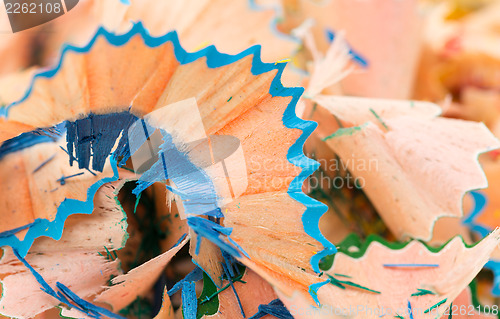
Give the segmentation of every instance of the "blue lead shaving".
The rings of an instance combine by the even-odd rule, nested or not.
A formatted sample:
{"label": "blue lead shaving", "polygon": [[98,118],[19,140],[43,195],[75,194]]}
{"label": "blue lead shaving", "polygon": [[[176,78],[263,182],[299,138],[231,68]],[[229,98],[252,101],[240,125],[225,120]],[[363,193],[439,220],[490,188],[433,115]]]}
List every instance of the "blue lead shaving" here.
{"label": "blue lead shaving", "polygon": [[221,253],[224,260],[224,263],[229,272],[229,274],[231,277],[235,277],[238,275],[240,275],[240,271],[237,265],[238,263],[234,257],[229,254],[225,251],[221,249]]}
{"label": "blue lead shaving", "polygon": [[182,299],[183,315],[185,319],[196,319],[197,311],[197,302],[198,304],[195,288],[195,282],[189,282],[185,281],[182,285]]}
{"label": "blue lead shaving", "polygon": [[174,285],[167,293],[170,297],[174,294],[182,288],[183,288],[183,284],[186,282],[195,282],[201,280],[203,277],[203,271],[200,267],[196,266],[192,271],[181,280]]}
{"label": "blue lead shaving", "polygon": [[[190,161],[188,151],[180,151],[174,143],[171,135],[163,130],[159,130],[162,136],[163,142],[158,151],[158,157],[154,163],[143,173],[137,183],[137,187],[133,190],[133,194],[137,195],[156,182],[169,179],[175,184],[176,188],[168,188],[182,199],[185,211],[187,215],[206,215],[220,218],[223,216],[218,205],[219,198],[211,179],[205,172]],[[135,141],[143,134],[137,134],[134,129],[129,134],[129,144],[134,145],[139,144],[143,140]],[[143,130],[142,125],[133,127],[140,127],[136,130],[142,132]],[[134,152],[131,146],[131,153],[133,156]]]}
{"label": "blue lead shaving", "polygon": [[235,277],[234,264],[234,259],[229,256],[226,252],[222,251],[221,250],[224,261],[223,265],[224,269],[228,269],[227,270],[229,274],[228,274],[231,278],[234,277]]}
{"label": "blue lead shaving", "polygon": [[[79,119],[73,122],[66,121],[67,139],[67,150],[70,155],[70,164],[72,165],[74,160],[77,160],[79,169],[90,169],[90,160],[92,157],[92,169],[96,171],[102,172],[106,160],[109,156],[120,134],[128,129],[138,118],[134,115],[128,112],[123,112],[119,113],[103,114],[98,115],[94,114],[90,114],[85,118]],[[121,135],[123,140],[125,135]]]}
{"label": "blue lead shaving", "polygon": [[271,315],[279,319],[293,319],[293,317],[286,307],[284,305],[280,299],[273,299],[269,304],[265,305],[259,305],[258,310],[259,311],[248,319],[259,319],[267,315]]}
{"label": "blue lead shaving", "polygon": [[[78,309],[83,312],[94,318],[101,318],[102,315],[107,317],[121,319],[125,319],[125,318],[110,311],[104,308],[95,305],[90,303],[79,297],[73,292],[68,288],[59,282],[57,282],[56,285],[59,290],[79,307]],[[79,309],[83,309],[83,311]]]}
{"label": "blue lead shaving", "polygon": [[[206,238],[217,245],[223,250],[236,257],[240,257],[242,253],[249,258],[248,254],[235,242],[228,236],[233,232],[231,228],[224,227],[212,221],[199,217],[194,216],[192,217],[188,217],[187,220],[188,224],[198,236],[196,246],[195,253],[199,255],[201,240],[200,236]],[[232,245],[228,244],[223,238],[225,237]]]}
{"label": "blue lead shaving", "polygon": [[239,296],[235,288],[233,283],[233,279],[229,272],[228,267],[226,264],[227,263],[222,263],[222,266],[227,279],[228,280],[230,285],[237,300],[240,309],[241,315],[242,313],[243,318],[246,318]]}
{"label": "blue lead shaving", "polygon": [[[155,131],[161,134],[163,142],[157,151],[151,151],[154,161],[148,169],[143,172],[132,193],[137,196],[148,187],[157,181],[170,180],[175,184],[175,188],[166,187],[181,198],[185,212],[188,216],[188,225],[194,230],[197,235],[196,253],[199,253],[201,238],[205,237],[233,255],[240,256],[240,251],[244,253],[241,247],[230,238],[231,229],[224,227],[213,221],[195,216],[202,215],[218,219],[224,217],[218,205],[219,198],[211,179],[203,170],[192,163],[189,157],[190,145],[184,145],[184,150],[180,151],[173,141],[172,135],[160,128],[156,130],[145,121],[141,119],[139,125],[132,125],[128,131],[129,151],[132,157],[148,139]],[[222,240],[220,236],[225,236],[234,248]]]}
{"label": "blue lead shaving", "polygon": [[119,319],[125,319],[125,318],[106,309],[92,304],[82,299],[64,285],[59,282],[56,283],[56,287],[60,290],[56,292],[31,265],[23,258],[19,254],[15,249],[13,251],[16,257],[25,265],[35,278],[40,285],[42,291],[53,297],[62,303],[66,304],[68,307],[77,309],[88,316],[92,318],[100,319],[103,316]]}

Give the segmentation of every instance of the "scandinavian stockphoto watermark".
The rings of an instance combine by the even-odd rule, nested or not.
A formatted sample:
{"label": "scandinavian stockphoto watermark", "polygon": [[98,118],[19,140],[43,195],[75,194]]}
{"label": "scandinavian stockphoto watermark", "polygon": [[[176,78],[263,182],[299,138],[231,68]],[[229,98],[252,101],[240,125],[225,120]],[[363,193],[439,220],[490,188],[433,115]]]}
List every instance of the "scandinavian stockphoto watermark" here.
{"label": "scandinavian stockphoto watermark", "polygon": [[[351,174],[348,169],[353,168],[359,173],[369,171],[378,171],[378,159],[362,159],[353,157],[342,160],[339,158],[324,159],[316,160],[320,165],[319,169],[307,179],[304,185],[304,190],[307,194],[313,189],[321,188],[325,190],[334,188],[339,189],[345,188],[350,189],[356,188],[360,189],[364,188],[366,182],[364,177]],[[250,172],[260,172],[269,175],[279,175],[286,171],[290,164],[288,161],[276,160],[269,158],[264,159],[251,156],[247,164]],[[270,187],[274,189],[281,189],[288,186],[294,180],[295,176],[284,176],[280,178],[258,180],[254,181],[258,187]]]}
{"label": "scandinavian stockphoto watermark", "polygon": [[[378,159],[357,158],[355,153],[350,155],[352,156],[342,159],[339,157],[335,157],[328,159],[315,159],[320,164],[320,168],[312,175],[308,178],[306,186],[306,191],[319,188],[326,190],[337,189],[362,189],[365,187],[366,183],[365,177],[363,177],[363,173],[369,172],[374,172],[378,171]],[[357,176],[351,173],[351,170],[357,172]]]}
{"label": "scandinavian stockphoto watermark", "polygon": [[[156,182],[165,182],[169,190],[174,194],[177,207],[182,218],[193,215],[211,214],[238,198],[246,191],[249,183],[248,178],[257,172],[259,177],[252,179],[252,187],[258,189],[287,189],[297,175],[291,169],[292,164],[285,158],[269,156],[261,156],[258,151],[256,154],[244,154],[241,142],[237,137],[229,135],[210,135],[206,126],[195,97],[161,107],[149,113],[142,119],[137,119],[128,129],[127,136],[132,168],[136,174],[140,190],[144,189]],[[364,188],[365,182],[363,178],[350,176],[348,169],[354,169],[358,172],[378,170],[378,162],[374,160],[365,160],[354,157],[342,160],[335,158],[328,160],[318,160],[322,168],[309,178],[305,185],[306,189],[321,187],[326,189],[330,187],[341,188]],[[348,174],[339,175],[340,171]]]}
{"label": "scandinavian stockphoto watermark", "polygon": [[291,305],[289,310],[292,316],[299,316],[302,318],[330,318],[334,317],[357,318],[364,318],[377,316],[381,318],[386,316],[390,318],[399,317],[408,318],[417,318],[425,315],[430,316],[444,316],[448,317],[463,316],[471,316],[493,315],[495,316],[499,314],[499,306],[495,305],[491,306],[455,305],[448,306],[443,304],[435,307],[426,308],[406,306],[397,308],[389,307],[375,307],[367,305],[360,305],[338,306],[324,305],[320,307],[302,307],[298,305]]}
{"label": "scandinavian stockphoto watermark", "polygon": [[[381,317],[388,316],[392,317],[397,316],[409,316],[409,309],[406,307],[401,307],[397,309],[393,309],[390,307],[374,307],[366,305],[333,306],[329,305],[324,305],[318,308],[314,307],[303,307],[296,305],[291,305],[289,310],[292,316],[299,316],[303,318],[316,318],[320,317],[329,318],[336,316],[350,318],[363,318],[376,316]],[[420,314],[420,315],[424,314],[425,310],[416,308],[411,310],[413,316]],[[435,307],[432,314],[437,314],[439,310]]]}

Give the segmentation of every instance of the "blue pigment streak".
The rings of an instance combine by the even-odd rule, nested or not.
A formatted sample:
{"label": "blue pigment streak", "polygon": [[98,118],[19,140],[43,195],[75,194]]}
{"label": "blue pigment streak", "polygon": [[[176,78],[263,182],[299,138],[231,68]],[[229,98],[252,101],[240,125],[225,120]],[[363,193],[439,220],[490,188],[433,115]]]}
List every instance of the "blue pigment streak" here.
{"label": "blue pigment streak", "polygon": [[[15,152],[23,150],[38,144],[52,142],[56,141],[60,138],[64,131],[64,126],[60,124],[53,127],[47,128],[39,128],[32,131],[23,133],[17,136],[7,140],[0,144],[0,160],[7,155]],[[0,107],[0,118],[3,113],[2,108]]]}
{"label": "blue pigment streak", "polygon": [[46,160],[42,162],[39,166],[34,169],[32,173],[36,173],[37,172],[41,169],[52,160],[54,159],[55,155],[54,155],[50,157]]}
{"label": "blue pigment streak", "polygon": [[407,304],[409,316],[410,316],[410,319],[414,319],[412,308],[410,301],[408,300]]}
{"label": "blue pigment streak", "polygon": [[[354,61],[364,68],[368,67],[369,65],[368,61],[361,55],[352,49],[352,48],[348,43],[349,49],[349,53]],[[325,32],[326,32],[326,36],[329,41],[329,42],[333,42],[335,38],[335,34],[332,30],[326,29]]]}
{"label": "blue pigment streak", "polygon": [[59,182],[61,185],[65,185],[66,184],[66,180],[74,177],[80,176],[84,174],[84,172],[79,172],[81,173],[77,173],[69,176],[64,176],[64,175],[60,178],[55,181]]}
{"label": "blue pigment streak", "polygon": [[[311,265],[314,271],[320,274],[319,262],[322,258],[337,251],[334,245],[327,240],[321,233],[319,229],[319,219],[327,211],[327,206],[309,197],[303,193],[301,187],[306,178],[314,172],[319,166],[317,162],[306,157],[303,152],[303,144],[317,126],[315,122],[302,120],[295,115],[295,107],[304,90],[303,88],[284,88],[280,80],[286,63],[263,63],[260,59],[260,45],[255,45],[236,55],[220,54],[213,45],[204,48],[196,52],[188,53],[181,46],[176,32],[171,32],[160,37],[152,37],[139,21],[126,34],[118,35],[108,31],[101,27],[91,41],[85,47],[77,47],[67,44],[62,47],[60,60],[54,68],[38,73],[34,76],[26,93],[22,99],[5,107],[0,107],[0,116],[7,117],[10,109],[24,102],[32,94],[34,83],[40,78],[52,78],[60,69],[67,52],[80,53],[88,53],[97,40],[102,37],[115,46],[120,46],[125,44],[133,37],[138,35],[142,37],[146,45],[153,48],[164,44],[168,42],[172,43],[177,61],[183,66],[206,56],[206,63],[209,68],[215,68],[231,64],[248,56],[252,56],[251,74],[256,75],[277,70],[277,73],[271,84],[269,91],[271,96],[288,97],[292,98],[283,115],[282,121],[285,127],[293,129],[299,129],[303,132],[299,138],[290,148],[287,154],[287,158],[290,163],[302,168],[301,172],[292,182],[288,190],[289,196],[306,206],[302,219],[305,232],[323,245],[324,249],[311,258]],[[14,237],[9,237],[8,241],[0,240],[0,245],[7,245],[18,248],[21,255],[26,254],[34,239],[43,235],[56,239],[60,239],[63,224],[68,215],[83,210],[77,208],[84,205],[90,213],[93,207],[92,199],[96,191],[102,184],[116,180],[118,176],[116,169],[117,159],[112,157],[110,161],[115,173],[113,177],[103,179],[89,188],[87,195],[88,201],[84,203],[67,200],[59,208],[56,219],[53,223],[45,222],[39,227],[31,227],[23,242]],[[195,226],[196,222],[190,223]],[[211,227],[207,227],[209,232]]]}
{"label": "blue pigment streak", "polygon": [[0,146],[0,160],[4,158],[7,155],[33,146],[38,144],[52,142],[55,140],[53,138],[46,135],[42,135],[35,131],[29,132],[23,133],[18,136],[3,142]]}

